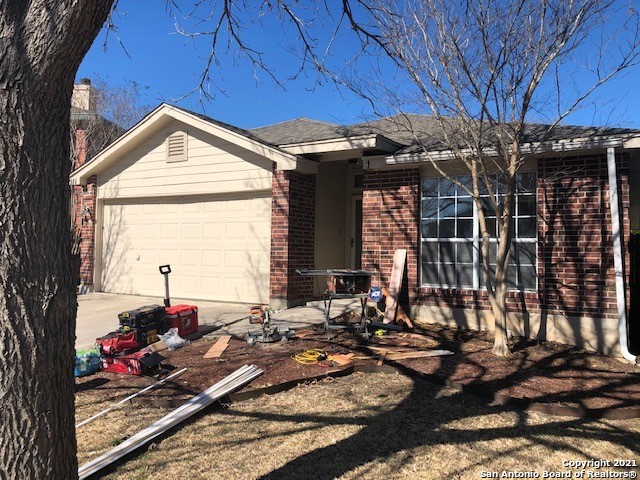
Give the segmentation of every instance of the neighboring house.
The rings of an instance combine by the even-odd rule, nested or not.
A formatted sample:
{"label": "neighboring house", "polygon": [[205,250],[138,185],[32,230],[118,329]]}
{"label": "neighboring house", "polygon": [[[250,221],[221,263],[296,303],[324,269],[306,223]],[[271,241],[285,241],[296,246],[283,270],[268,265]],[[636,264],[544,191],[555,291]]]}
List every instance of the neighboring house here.
{"label": "neighboring house", "polygon": [[[70,123],[71,129],[71,162],[73,170],[77,169],[101,150],[124,133],[124,129],[98,114],[99,93],[91,84],[89,79],[83,78],[74,88],[71,103]],[[92,278],[94,265],[94,242],[95,230],[94,226],[95,212],[95,185],[91,184],[83,186],[75,186],[72,191],[71,202],[72,222],[77,248],[80,253],[80,262],[79,269],[81,278]],[[87,291],[90,285],[83,283],[80,289],[81,293]]]}
{"label": "neighboring house", "polygon": [[[71,175],[71,183],[94,195],[95,243],[95,269],[82,272],[82,283],[98,291],[160,296],[164,291],[158,265],[172,264],[171,289],[172,296],[234,302],[268,303],[277,308],[300,304],[318,295],[323,287],[313,279],[295,274],[297,268],[361,267],[374,272],[374,285],[388,283],[395,249],[408,249],[406,277],[412,312],[418,319],[478,329],[492,328],[490,314],[473,245],[478,244],[473,206],[449,181],[438,176],[421,149],[426,147],[452,175],[464,175],[448,157],[428,116],[411,117],[424,142],[421,147],[390,118],[346,127],[307,119],[299,119],[246,131],[164,103]],[[607,156],[615,152],[624,253],[630,229],[640,228],[640,131],[561,126],[542,144],[542,153],[533,157],[522,171],[516,202],[515,258],[508,301],[513,317],[509,327],[513,332],[573,344],[608,353],[618,352],[619,343]],[[528,134],[533,144],[539,139],[538,126],[532,125]],[[630,258],[623,254],[627,273]]]}

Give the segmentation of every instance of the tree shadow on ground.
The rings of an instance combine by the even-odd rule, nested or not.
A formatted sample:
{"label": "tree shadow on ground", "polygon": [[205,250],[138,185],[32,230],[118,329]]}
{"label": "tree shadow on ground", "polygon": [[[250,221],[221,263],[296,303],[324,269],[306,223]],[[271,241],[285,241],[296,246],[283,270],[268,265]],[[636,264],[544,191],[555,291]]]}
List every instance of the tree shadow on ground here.
{"label": "tree shadow on ground", "polygon": [[[557,420],[538,425],[527,425],[527,414],[505,406],[495,405],[463,393],[441,396],[441,388],[422,380],[415,380],[410,394],[394,409],[370,418],[321,417],[314,415],[291,415],[275,413],[252,414],[257,419],[276,421],[326,425],[355,423],[364,426],[356,434],[330,445],[309,452],[259,478],[266,480],[301,478],[333,479],[377,461],[386,461],[389,457],[402,453],[401,462],[410,461],[414,448],[444,444],[478,443],[521,436],[525,431],[528,444],[517,449],[527,448],[533,443],[543,444],[551,448],[565,448],[574,453],[577,458],[585,453],[561,439],[576,437],[613,442],[624,446],[633,451],[640,449],[640,436],[618,429],[610,428],[606,431],[593,426],[593,420],[557,417]],[[484,428],[480,430],[471,430],[447,426],[453,422],[473,417],[490,415],[511,411],[518,415],[518,422],[508,427]],[[453,473],[446,475],[456,477],[473,466],[453,468]],[[499,456],[513,455],[515,451],[504,451],[491,460],[499,460]],[[486,464],[487,458],[483,457],[475,465]],[[230,410],[229,415],[245,415]],[[455,465],[456,459],[451,459],[451,463]],[[325,398],[317,401],[330,401]],[[464,415],[459,415],[462,408]]]}

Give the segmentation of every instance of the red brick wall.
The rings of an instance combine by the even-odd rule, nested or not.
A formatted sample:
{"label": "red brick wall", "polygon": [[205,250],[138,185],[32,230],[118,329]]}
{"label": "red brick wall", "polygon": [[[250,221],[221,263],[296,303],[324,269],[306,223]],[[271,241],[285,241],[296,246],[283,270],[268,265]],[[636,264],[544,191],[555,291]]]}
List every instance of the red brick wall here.
{"label": "red brick wall", "polygon": [[[92,176],[86,186],[74,186],[72,193],[72,224],[76,233],[80,236],[80,251],[79,282],[83,285],[90,286],[94,285],[94,263],[95,241],[96,195],[96,177]],[[75,133],[75,147],[73,165],[74,171],[86,162],[87,145],[85,131],[78,129]]]}
{"label": "red brick wall", "polygon": [[374,271],[373,285],[388,286],[393,264],[393,257],[396,249],[407,249],[407,268],[405,279],[411,301],[415,300],[416,289],[418,285],[419,249],[419,236],[420,176],[418,168],[375,172],[365,172],[363,180],[363,216],[362,269]]}
{"label": "red brick wall", "polygon": [[271,257],[270,298],[283,300],[292,305],[301,300],[311,298],[313,294],[313,279],[309,277],[302,277],[294,272],[299,268],[313,268],[314,264],[315,191],[315,176],[302,174],[294,171],[279,171],[274,174],[272,188],[271,241]]}
{"label": "red brick wall", "polygon": [[92,176],[86,186],[73,186],[73,223],[75,230],[80,236],[80,263],[79,278],[81,284],[89,286],[93,285],[94,281],[94,263],[95,241],[96,189],[96,178]]}
{"label": "red brick wall", "polygon": [[[613,248],[606,154],[592,156],[545,160],[539,164],[539,214],[542,220],[539,224],[539,289],[541,308],[550,311],[562,311],[571,315],[617,318]],[[623,232],[623,251],[625,251],[630,232],[629,211],[628,156],[617,156],[618,182]],[[628,269],[628,258],[625,263]]]}
{"label": "red brick wall", "polygon": [[[510,311],[519,312],[561,311],[569,315],[579,315],[595,317],[617,317],[612,251],[611,221],[608,196],[606,154],[599,155],[540,160],[538,171],[539,287],[537,292],[509,292],[507,302]],[[387,286],[395,248],[408,249],[408,288],[412,305],[429,305],[489,309],[489,303],[485,291],[446,289],[419,286],[419,183],[419,171],[407,169],[381,172],[367,172],[364,178],[363,211],[363,268],[380,272],[374,281]],[[619,189],[624,232],[623,243],[624,252],[630,229],[629,213],[628,158],[618,156]]]}

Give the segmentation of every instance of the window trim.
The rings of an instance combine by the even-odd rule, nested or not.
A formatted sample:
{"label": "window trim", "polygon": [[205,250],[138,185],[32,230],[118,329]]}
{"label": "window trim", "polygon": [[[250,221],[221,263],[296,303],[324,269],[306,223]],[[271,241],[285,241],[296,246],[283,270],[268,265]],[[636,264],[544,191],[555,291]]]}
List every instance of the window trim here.
{"label": "window trim", "polygon": [[[480,231],[477,208],[473,201],[473,238],[459,238],[455,237],[445,238],[423,238],[423,215],[424,183],[424,179],[437,179],[439,185],[444,176],[425,175],[420,177],[419,202],[419,218],[420,222],[418,231],[419,237],[419,267],[420,288],[429,288],[482,291],[487,289],[483,285],[480,249],[481,245]],[[423,250],[425,243],[434,243],[438,245],[447,242],[455,244],[470,241],[472,245],[473,286],[471,287],[455,284],[425,283],[423,276]],[[534,190],[529,193],[516,192],[516,196],[532,196],[535,200],[535,211],[533,215],[528,215],[522,218],[534,218],[536,222],[535,236],[522,238],[516,237],[512,238],[512,244],[535,244],[535,258],[532,265],[528,263],[524,266],[533,266],[535,271],[535,284],[533,288],[519,287],[508,287],[506,291],[528,293],[537,292],[539,287],[539,239],[538,222],[539,208],[537,196],[538,192],[538,176],[536,170],[526,170],[518,173],[523,174],[534,174]],[[458,198],[457,191],[453,197],[447,196],[441,197],[440,186],[435,199],[448,198]],[[437,263],[439,273],[441,264],[452,264],[445,262],[441,262],[439,257]],[[513,217],[517,226],[518,212],[516,211]],[[438,228],[440,220],[439,210],[438,208],[437,218]],[[509,270],[518,267],[514,264],[510,264]],[[454,175],[454,177],[461,177],[469,175]],[[457,265],[455,257],[452,265]],[[497,245],[497,239],[491,243]],[[519,211],[519,203],[517,200],[516,204]],[[454,219],[458,218],[456,213]]]}

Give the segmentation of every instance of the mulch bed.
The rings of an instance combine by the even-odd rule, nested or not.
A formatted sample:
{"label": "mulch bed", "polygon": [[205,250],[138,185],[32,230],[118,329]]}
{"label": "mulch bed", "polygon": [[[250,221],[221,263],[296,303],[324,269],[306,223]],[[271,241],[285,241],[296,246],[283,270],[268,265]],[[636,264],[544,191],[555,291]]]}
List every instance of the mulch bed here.
{"label": "mulch bed", "polygon": [[[557,343],[521,340],[512,346],[513,354],[505,359],[492,355],[492,338],[484,332],[463,331],[435,325],[420,325],[414,330],[422,335],[409,336],[399,333],[389,333],[366,341],[356,334],[345,331],[332,332],[332,339],[320,331],[282,343],[250,345],[243,339],[232,339],[220,359],[207,359],[201,358],[214,342],[204,339],[196,340],[187,347],[178,350],[161,352],[166,358],[164,365],[168,368],[189,368],[185,373],[157,389],[144,394],[137,401],[178,406],[186,399],[202,391],[243,365],[254,364],[263,369],[265,373],[242,390],[247,391],[346,370],[351,367],[327,363],[316,365],[301,365],[292,358],[295,353],[314,348],[319,348],[331,354],[355,352],[359,356],[376,353],[367,347],[400,348],[407,350],[447,349],[456,353],[450,356],[400,360],[396,362],[386,362],[405,371],[424,375],[428,378],[458,384],[477,392],[507,396],[543,404],[588,409],[610,409],[634,411],[640,409],[640,369],[612,358]],[[149,378],[102,373],[98,374],[76,380],[76,391],[90,389],[107,390],[148,386]],[[355,367],[376,364],[376,358],[354,360]]]}

